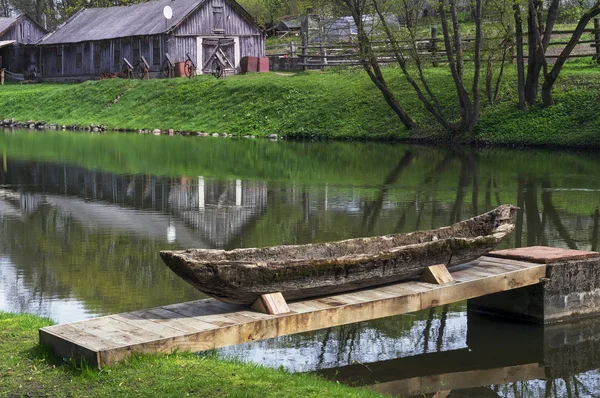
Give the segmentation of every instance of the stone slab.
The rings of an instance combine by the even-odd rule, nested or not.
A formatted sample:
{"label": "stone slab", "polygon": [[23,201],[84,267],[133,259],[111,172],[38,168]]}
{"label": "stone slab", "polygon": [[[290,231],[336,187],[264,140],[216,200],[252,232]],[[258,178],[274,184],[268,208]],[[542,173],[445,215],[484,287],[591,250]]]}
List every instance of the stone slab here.
{"label": "stone slab", "polygon": [[563,261],[580,260],[600,257],[600,253],[596,252],[566,249],[543,246],[532,246],[513,249],[507,249],[490,252],[488,255],[492,257],[505,258],[544,264],[548,264]]}
{"label": "stone slab", "polygon": [[559,261],[546,265],[546,275],[541,279],[539,284],[470,299],[467,304],[468,311],[474,311],[523,321],[541,323],[545,324],[600,315],[600,258],[590,258],[566,261]]}

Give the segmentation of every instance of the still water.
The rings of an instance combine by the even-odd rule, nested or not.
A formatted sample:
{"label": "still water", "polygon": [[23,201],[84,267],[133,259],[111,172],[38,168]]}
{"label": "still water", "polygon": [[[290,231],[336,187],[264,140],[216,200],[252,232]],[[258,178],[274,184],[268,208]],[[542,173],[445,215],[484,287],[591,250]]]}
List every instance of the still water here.
{"label": "still water", "polygon": [[[122,312],[198,299],[203,296],[173,275],[157,256],[160,249],[253,247],[318,242],[435,228],[482,213],[502,203],[517,204],[516,230],[504,247],[517,247],[537,244],[598,251],[600,218],[600,159],[596,154],[540,151],[446,149],[373,143],[308,143],[107,134],[99,135],[52,132],[0,131],[0,311],[29,312],[50,317],[60,323],[111,313]],[[537,396],[600,396],[600,318],[546,327],[500,322],[467,313],[465,302],[426,311],[222,349],[218,354],[301,372],[316,372],[327,378],[393,395],[412,395],[451,391],[448,396],[532,397]]]}

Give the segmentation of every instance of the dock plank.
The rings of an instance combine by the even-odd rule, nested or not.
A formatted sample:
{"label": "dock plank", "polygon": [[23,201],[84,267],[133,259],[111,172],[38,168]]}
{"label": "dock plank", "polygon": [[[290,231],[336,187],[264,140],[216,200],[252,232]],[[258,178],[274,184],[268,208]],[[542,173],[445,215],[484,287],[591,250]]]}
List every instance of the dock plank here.
{"label": "dock plank", "polygon": [[477,261],[451,268],[450,271],[455,281],[439,285],[414,280],[368,289],[289,303],[290,314],[272,315],[251,311],[248,307],[223,303],[213,299],[206,299],[120,314],[40,329],[40,339],[60,355],[87,359],[92,365],[100,367],[120,361],[135,352],[146,353],[169,353],[175,350],[186,351],[200,351],[248,342],[412,312],[467,299],[538,283],[545,276],[546,265],[513,260],[484,257]]}

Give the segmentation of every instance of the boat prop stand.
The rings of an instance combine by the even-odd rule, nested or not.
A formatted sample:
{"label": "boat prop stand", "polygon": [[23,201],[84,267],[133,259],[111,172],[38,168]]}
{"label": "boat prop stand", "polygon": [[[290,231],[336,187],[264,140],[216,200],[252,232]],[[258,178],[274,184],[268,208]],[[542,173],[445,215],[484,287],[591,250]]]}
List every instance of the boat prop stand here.
{"label": "boat prop stand", "polygon": [[291,312],[286,301],[280,291],[276,293],[262,294],[250,307],[255,311],[267,314],[274,315],[279,315],[289,313]]}
{"label": "boat prop stand", "polygon": [[447,268],[444,264],[438,264],[427,267],[422,274],[420,279],[425,282],[439,285],[451,282],[455,281],[454,280]]}

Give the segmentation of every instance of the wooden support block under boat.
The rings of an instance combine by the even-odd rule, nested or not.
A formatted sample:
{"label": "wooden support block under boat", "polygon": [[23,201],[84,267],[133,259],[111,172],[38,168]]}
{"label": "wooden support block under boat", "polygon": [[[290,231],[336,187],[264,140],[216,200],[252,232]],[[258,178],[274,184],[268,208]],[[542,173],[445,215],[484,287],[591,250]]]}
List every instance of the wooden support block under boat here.
{"label": "wooden support block under boat", "polygon": [[281,292],[276,292],[278,293],[264,294],[262,295],[252,304],[251,309],[259,312],[268,314],[273,315],[277,315],[286,314],[291,312]]}
{"label": "wooden support block under boat", "polygon": [[454,281],[454,279],[444,264],[436,264],[438,265],[433,265],[426,268],[421,276],[421,280],[425,282],[439,285],[447,283]]}

